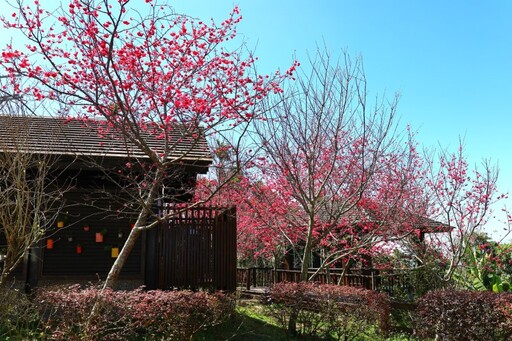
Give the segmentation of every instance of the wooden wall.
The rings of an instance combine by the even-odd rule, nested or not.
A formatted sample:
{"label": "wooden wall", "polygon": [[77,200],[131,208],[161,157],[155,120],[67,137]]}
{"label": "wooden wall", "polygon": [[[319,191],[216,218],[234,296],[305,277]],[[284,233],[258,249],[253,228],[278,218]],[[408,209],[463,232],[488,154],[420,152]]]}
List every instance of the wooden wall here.
{"label": "wooden wall", "polygon": [[231,291],[236,289],[236,210],[232,208],[195,207],[176,214],[158,229],[154,247],[148,246],[148,258],[150,250],[154,250],[156,262],[155,275],[155,283],[157,288],[161,289],[178,288],[227,290]]}
{"label": "wooden wall", "polygon": [[[88,197],[89,193],[82,189],[66,193],[65,198],[67,207],[63,210],[66,214],[62,215],[65,221],[65,226],[61,228],[54,226],[48,232],[43,245],[41,273],[42,277],[49,276],[97,277],[104,279],[115,259],[112,255],[112,248],[122,248],[131,229],[131,225],[134,221],[122,213],[116,214],[116,208],[108,198],[91,201]],[[140,239],[130,255],[121,276],[139,277],[143,276],[143,261],[142,257],[143,251],[143,243]],[[103,233],[103,242],[96,242],[96,233]],[[48,248],[48,239],[53,239],[53,249]],[[81,246],[81,254],[77,253],[77,246]],[[85,226],[89,226],[89,230],[87,232]]]}

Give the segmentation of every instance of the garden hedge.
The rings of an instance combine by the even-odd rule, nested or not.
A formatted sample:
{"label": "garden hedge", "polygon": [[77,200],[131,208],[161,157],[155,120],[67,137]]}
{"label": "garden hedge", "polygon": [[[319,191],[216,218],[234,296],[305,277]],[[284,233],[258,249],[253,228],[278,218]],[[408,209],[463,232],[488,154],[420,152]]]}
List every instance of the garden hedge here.
{"label": "garden hedge", "polygon": [[277,284],[270,288],[266,300],[270,314],[277,319],[282,326],[287,329],[289,333],[312,337],[312,336],[329,337],[336,336],[341,339],[351,338],[377,326],[383,334],[388,331],[390,303],[386,295],[372,291],[352,287],[314,283],[310,282],[292,283],[283,282]]}
{"label": "garden hedge", "polygon": [[416,334],[420,337],[437,339],[449,341],[468,340],[510,340],[512,336],[512,294],[506,293],[499,294],[488,291],[466,291],[444,290],[430,292],[420,298],[416,314]]}

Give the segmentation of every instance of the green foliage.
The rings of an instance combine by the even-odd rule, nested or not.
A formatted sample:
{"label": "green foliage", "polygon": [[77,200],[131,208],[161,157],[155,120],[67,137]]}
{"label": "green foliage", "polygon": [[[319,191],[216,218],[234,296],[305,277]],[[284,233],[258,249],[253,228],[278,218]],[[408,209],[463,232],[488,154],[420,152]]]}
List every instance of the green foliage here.
{"label": "green foliage", "polygon": [[465,289],[484,291],[482,290],[489,290],[498,293],[510,291],[510,282],[512,274],[511,259],[511,246],[507,244],[501,245],[490,240],[486,234],[477,234],[471,241],[466,243],[467,246],[464,254],[463,265],[453,276],[459,286]]}
{"label": "green foliage", "polygon": [[498,293],[506,292],[510,290],[510,286],[509,282],[502,280],[501,276],[497,274],[488,274],[489,282],[493,292]]}
{"label": "green foliage", "polygon": [[0,288],[0,340],[28,340],[37,339],[43,335],[41,333],[42,327],[40,316],[33,302],[25,295],[17,290],[6,288]]}
{"label": "green foliage", "polygon": [[392,254],[378,255],[374,258],[374,263],[379,267],[386,267],[388,271],[381,271],[381,275],[388,273],[391,275],[396,275],[400,280],[400,285],[396,285],[397,280],[391,289],[385,291],[394,299],[402,301],[413,301],[430,291],[446,288],[448,284],[442,277],[446,270],[446,262],[439,251],[427,246],[423,246],[418,252],[422,254],[421,262],[409,253],[397,249]]}
{"label": "green foliage", "polygon": [[488,281],[487,272],[485,271],[486,259],[478,249],[474,246],[468,245],[464,255],[464,264],[463,268],[456,272],[455,272],[453,277],[459,286],[466,289],[483,291],[488,289],[489,284]]}
{"label": "green foliage", "polygon": [[[270,315],[268,305],[263,305],[259,302],[254,300],[243,300],[239,302],[236,314],[230,319],[221,325],[207,328],[194,335],[193,341],[227,340],[238,341],[255,341],[266,340],[279,341],[292,340],[334,340],[338,339],[338,335],[326,335],[314,337],[312,336],[295,336],[287,335],[284,329],[278,321]],[[376,327],[373,325],[356,335],[354,333],[354,340],[363,341],[373,341],[377,340],[388,341],[410,341],[419,340],[408,334],[402,333],[384,336],[379,333]]]}
{"label": "green foliage", "polygon": [[413,291],[413,298],[416,299],[422,296],[428,292],[434,290],[445,288],[447,284],[439,275],[443,273],[444,269],[444,266],[438,262],[426,262],[422,265],[414,268],[410,270],[409,281],[409,285]]}

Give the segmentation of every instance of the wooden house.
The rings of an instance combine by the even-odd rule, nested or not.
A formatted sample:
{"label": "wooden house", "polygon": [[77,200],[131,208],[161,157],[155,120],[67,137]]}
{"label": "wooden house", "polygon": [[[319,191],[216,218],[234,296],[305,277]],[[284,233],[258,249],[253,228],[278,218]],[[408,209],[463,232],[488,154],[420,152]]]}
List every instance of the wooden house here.
{"label": "wooden house", "polygon": [[[67,120],[50,117],[22,117],[0,116],[0,153],[27,153],[33,155],[53,156],[51,165],[53,174],[57,176],[57,186],[62,186],[60,212],[55,218],[45,223],[46,235],[38,244],[33,246],[21,266],[13,275],[26,283],[30,288],[38,285],[56,283],[96,282],[104,279],[129,234],[137,215],[137,202],[129,192],[140,190],[124,177],[128,165],[135,165],[129,170],[131,176],[144,173],[144,164],[150,164],[148,157],[123,137],[101,128],[102,123],[98,121]],[[130,255],[119,280],[126,287],[136,287],[144,284],[148,289],[180,287],[192,288],[205,287],[216,289],[233,290],[235,286],[236,260],[236,227],[234,209],[205,207],[183,210],[154,229],[145,231]],[[205,138],[183,138],[178,127],[170,138],[177,142],[169,157],[179,159],[171,168],[161,190],[166,192],[153,211],[168,212],[184,205],[191,198],[197,175],[206,173],[213,160]],[[164,141],[146,133],[145,139],[151,147],[158,148]],[[6,242],[0,232],[0,251]]]}

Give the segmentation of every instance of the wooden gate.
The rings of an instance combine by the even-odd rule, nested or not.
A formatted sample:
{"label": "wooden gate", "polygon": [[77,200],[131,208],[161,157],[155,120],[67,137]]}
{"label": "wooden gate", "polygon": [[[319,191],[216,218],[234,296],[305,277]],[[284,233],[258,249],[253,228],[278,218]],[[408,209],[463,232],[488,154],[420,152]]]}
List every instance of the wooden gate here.
{"label": "wooden gate", "polygon": [[181,211],[179,207],[169,207],[167,212],[173,217],[157,229],[156,244],[156,284],[159,289],[180,288],[199,289],[197,288],[234,291],[236,287],[236,208],[198,207],[191,208]]}

